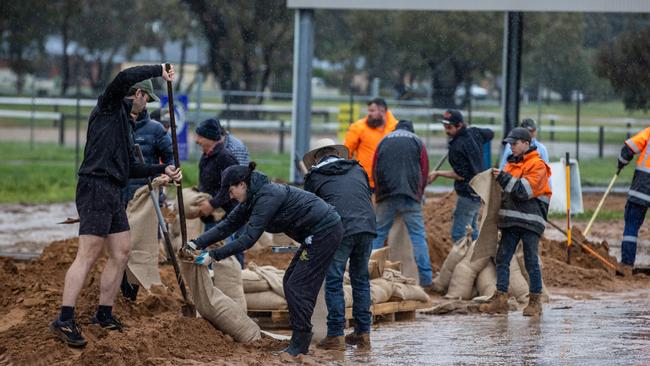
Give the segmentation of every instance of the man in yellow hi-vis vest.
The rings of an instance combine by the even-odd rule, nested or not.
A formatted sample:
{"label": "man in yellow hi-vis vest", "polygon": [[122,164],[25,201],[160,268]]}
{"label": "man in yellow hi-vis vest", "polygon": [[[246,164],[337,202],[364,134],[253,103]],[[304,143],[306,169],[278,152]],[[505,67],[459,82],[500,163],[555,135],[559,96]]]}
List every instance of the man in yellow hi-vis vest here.
{"label": "man in yellow hi-vis vest", "polygon": [[625,223],[622,243],[621,268],[622,272],[627,276],[631,275],[635,260],[638,236],[639,231],[644,221],[650,202],[650,127],[648,127],[625,141],[618,159],[619,169],[621,169],[629,163],[637,153],[639,156],[637,161],[633,180],[628,195],[624,216]]}

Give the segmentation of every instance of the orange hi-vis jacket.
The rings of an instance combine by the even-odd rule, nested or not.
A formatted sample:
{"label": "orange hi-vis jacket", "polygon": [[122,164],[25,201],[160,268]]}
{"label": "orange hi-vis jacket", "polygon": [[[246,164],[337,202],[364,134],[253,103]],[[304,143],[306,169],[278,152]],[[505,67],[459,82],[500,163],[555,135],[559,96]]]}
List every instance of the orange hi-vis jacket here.
{"label": "orange hi-vis jacket", "polygon": [[619,158],[620,162],[625,165],[632,160],[634,155],[639,155],[637,161],[633,180],[628,195],[628,200],[646,207],[650,207],[650,127],[648,127],[625,141],[625,145],[621,151]]}
{"label": "orange hi-vis jacket", "polygon": [[355,158],[365,170],[369,178],[370,187],[374,189],[374,181],[372,173],[374,154],[381,140],[387,135],[394,131],[398,122],[390,111],[387,111],[385,117],[386,122],[382,129],[369,127],[367,123],[367,116],[351,124],[345,136],[344,144],[348,149],[350,154],[349,158]]}
{"label": "orange hi-vis jacket", "polygon": [[496,179],[503,189],[498,226],[500,228],[506,228],[515,226],[530,230],[541,235],[544,231],[552,192],[549,183],[551,172],[550,168],[541,158],[534,146],[522,156],[518,158],[511,155],[506,165]]}

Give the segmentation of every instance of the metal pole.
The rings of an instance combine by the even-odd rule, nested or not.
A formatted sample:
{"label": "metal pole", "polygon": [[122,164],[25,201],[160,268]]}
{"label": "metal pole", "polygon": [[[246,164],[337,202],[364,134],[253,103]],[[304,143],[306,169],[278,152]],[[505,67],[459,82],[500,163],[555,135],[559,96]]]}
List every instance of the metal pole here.
{"label": "metal pole", "polygon": [[581,93],[580,91],[576,91],[576,97],[577,101],[576,108],[576,149],[575,147],[576,153],[576,160],[579,160],[579,156],[580,134],[580,119]]}
{"label": "metal pole", "polygon": [[35,130],[35,78],[33,75],[32,79],[31,90],[32,88],[31,108],[30,129],[30,150],[34,150]]}
{"label": "metal pole", "polygon": [[[311,119],[311,88],[312,66],[314,43],[314,11],[311,9],[296,9],[295,15],[294,48],[293,93],[292,130],[293,142],[291,152],[292,159],[302,159],[302,156],[309,150],[309,143]],[[300,184],[303,180],[303,176],[300,171],[296,168],[295,164],[290,164],[290,180],[295,183]]]}
{"label": "metal pole", "polygon": [[599,158],[603,158],[604,142],[604,128],[605,127],[601,126],[599,128],[599,135],[598,142],[599,140],[598,149],[598,156]]}
{"label": "metal pole", "polygon": [[554,131],[555,124],[555,120],[551,119],[550,122],[551,126],[550,135],[550,140],[553,141],[554,141],[555,137],[555,129]]}
{"label": "metal pole", "polygon": [[566,213],[567,235],[567,257],[566,261],[569,265],[571,262],[571,254],[572,242],[571,235],[572,237],[571,208],[571,188],[570,184],[571,180],[570,171],[570,156],[568,152],[566,152],[565,161],[565,167],[566,203]]}
{"label": "metal pole", "polygon": [[506,12],[504,16],[504,39],[502,72],[504,76],[502,100],[503,116],[503,135],[506,136],[513,127],[516,126],[519,119],[519,93],[521,77],[521,59],[523,24],[523,13],[519,12]]}
{"label": "metal pole", "polygon": [[64,146],[65,144],[65,117],[63,113],[60,115],[59,122],[59,144],[60,146]]}
{"label": "metal pole", "polygon": [[284,153],[284,142],[285,128],[285,124],[284,120],[281,120],[280,122],[279,141],[279,151],[280,153]]}

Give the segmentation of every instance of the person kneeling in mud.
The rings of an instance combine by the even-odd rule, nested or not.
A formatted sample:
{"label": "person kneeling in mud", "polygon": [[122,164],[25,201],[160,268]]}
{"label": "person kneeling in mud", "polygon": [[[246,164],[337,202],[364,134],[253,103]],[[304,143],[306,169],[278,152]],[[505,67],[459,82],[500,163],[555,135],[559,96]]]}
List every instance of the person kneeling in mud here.
{"label": "person kneeling in mud", "polygon": [[503,170],[493,169],[496,180],[503,189],[498,226],[501,230],[501,237],[496,257],[497,291],[488,303],[480,305],[481,312],[506,314],[508,310],[509,265],[519,242],[523,243],[525,267],[529,275],[529,303],[523,311],[523,316],[539,316],[542,311],[541,301],[542,285],[542,278],[538,254],[538,244],[545,227],[551,194],[549,182],[551,172],[549,167],[541,158],[535,146],[531,146],[531,134],[526,128],[514,128],[503,142],[511,144],[512,151]]}
{"label": "person kneeling in mud", "polygon": [[[284,275],[283,282],[284,290],[289,312],[292,334],[290,344],[284,351],[293,356],[308,353],[312,335],[311,319],[319,290],[336,251],[342,239],[343,229],[340,218],[334,207],[315,195],[295,187],[270,182],[266,175],[255,170],[256,162],[251,162],[248,167],[238,165],[229,167],[223,171],[219,195],[227,196],[240,202],[227,216],[214,227],[197,238],[187,243],[187,247],[193,251],[201,250],[200,254],[195,256],[194,263],[206,266],[215,260],[219,261],[253,246],[265,230],[271,233],[284,233],[302,244],[292,260]],[[241,235],[233,241],[219,248],[207,251],[208,246],[228,237],[243,227]]]}

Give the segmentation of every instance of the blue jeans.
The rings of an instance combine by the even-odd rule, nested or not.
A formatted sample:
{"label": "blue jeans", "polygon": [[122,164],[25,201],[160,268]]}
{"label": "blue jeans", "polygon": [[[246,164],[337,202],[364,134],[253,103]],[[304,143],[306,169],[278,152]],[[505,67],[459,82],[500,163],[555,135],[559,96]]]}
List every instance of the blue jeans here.
{"label": "blue jeans", "polygon": [[371,251],[373,234],[361,233],[345,237],[341,242],[328,269],[325,280],[325,299],[328,310],[327,323],[327,336],[343,336],[345,326],[345,304],[343,288],[343,278],[346,264],[349,258],[350,268],[349,267],[353,299],[353,316],[356,333],[369,333],[372,319],[370,308],[371,302],[368,263]]}
{"label": "blue jeans", "polygon": [[[226,243],[227,244],[233,241],[240,235],[243,230],[243,227],[227,238]],[[242,251],[240,252],[235,254],[235,258],[237,259],[240,264],[242,269],[244,269],[244,252]],[[206,232],[212,228],[217,225],[218,222],[211,222],[209,223],[204,223],[204,232]]]}
{"label": "blue jeans", "polygon": [[472,240],[477,240],[479,232],[477,222],[478,215],[481,203],[480,198],[472,198],[458,195],[455,209],[453,213],[453,220],[451,232],[451,237],[454,244],[466,236],[466,226],[471,225],[473,231],[472,234]]}
{"label": "blue jeans", "polygon": [[638,233],[644,221],[648,208],[648,207],[631,202],[628,200],[625,207],[624,216],[625,223],[624,227],[624,231],[621,249],[621,261],[623,264],[633,266],[635,261],[636,254]]}
{"label": "blue jeans", "polygon": [[429,286],[432,282],[432,272],[427,243],[426,241],[422,208],[420,203],[406,196],[394,196],[386,199],[376,204],[377,224],[377,236],[373,242],[373,249],[378,249],[382,248],[392,226],[394,219],[397,214],[401,214],[408,231],[412,243],[415,262],[418,268],[420,286]]}
{"label": "blue jeans", "polygon": [[510,269],[510,263],[520,240],[523,244],[525,266],[529,276],[530,281],[529,288],[529,293],[541,294],[542,290],[542,279],[538,254],[538,247],[540,236],[535,232],[519,227],[511,227],[500,230],[502,234],[497,253],[496,260],[497,282],[497,290],[501,292],[508,292]]}

